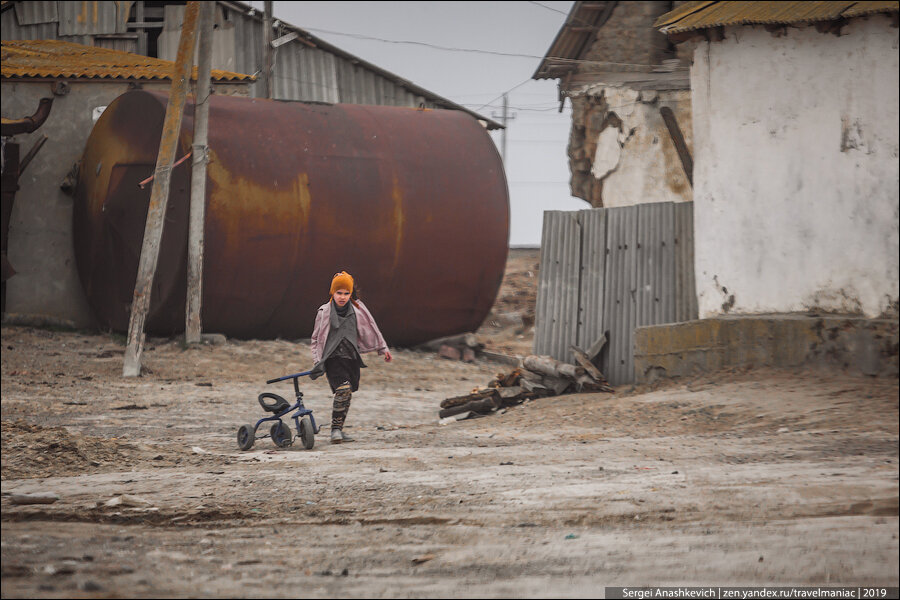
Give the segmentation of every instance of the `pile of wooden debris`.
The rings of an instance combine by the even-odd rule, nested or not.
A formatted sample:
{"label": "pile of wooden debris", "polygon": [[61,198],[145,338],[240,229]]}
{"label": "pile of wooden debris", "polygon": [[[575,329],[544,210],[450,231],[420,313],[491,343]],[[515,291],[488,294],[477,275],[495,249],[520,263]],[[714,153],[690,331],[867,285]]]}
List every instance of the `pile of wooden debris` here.
{"label": "pile of wooden debris", "polygon": [[572,349],[579,366],[558,361],[549,356],[531,355],[524,358],[518,367],[508,373],[501,373],[484,388],[476,388],[466,395],[446,399],[441,402],[439,415],[441,419],[469,413],[487,414],[499,409],[520,404],[531,399],[580,392],[613,392],[606,379],[593,363],[589,354],[573,346]]}

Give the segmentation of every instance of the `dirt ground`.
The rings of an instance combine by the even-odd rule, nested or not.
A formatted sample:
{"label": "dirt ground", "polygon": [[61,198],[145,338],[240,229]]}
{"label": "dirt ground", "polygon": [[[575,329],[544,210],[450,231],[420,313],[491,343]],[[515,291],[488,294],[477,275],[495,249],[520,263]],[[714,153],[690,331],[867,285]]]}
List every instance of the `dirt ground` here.
{"label": "dirt ground", "polygon": [[[331,446],[324,428],[312,449],[278,449],[266,438],[244,453],[236,445],[236,428],[265,416],[255,399],[261,391],[292,395],[288,382],[265,386],[265,379],[306,369],[311,362],[308,343],[288,341],[239,341],[185,348],[179,340],[150,339],[145,349],[146,374],[138,379],[122,379],[123,336],[6,326],[2,328],[2,597],[603,597],[604,586],[675,585],[898,585],[898,381],[806,370],[725,371],[645,388],[620,387],[615,394],[580,394],[535,400],[488,417],[439,424],[439,401],[483,384],[508,367],[492,362],[456,363],[426,352],[396,348],[390,365],[370,355],[347,422],[356,442]],[[495,351],[517,354],[529,351],[538,251],[515,251],[496,307],[478,335]],[[306,402],[322,424],[330,419],[331,398],[325,381],[303,382]],[[14,495],[53,491],[61,497],[53,504],[14,504]]]}

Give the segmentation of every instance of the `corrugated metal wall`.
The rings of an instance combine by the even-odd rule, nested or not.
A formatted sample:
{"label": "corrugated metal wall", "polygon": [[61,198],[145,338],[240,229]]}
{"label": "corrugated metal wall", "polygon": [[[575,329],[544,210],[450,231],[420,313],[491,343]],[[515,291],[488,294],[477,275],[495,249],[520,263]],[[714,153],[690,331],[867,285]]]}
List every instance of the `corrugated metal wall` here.
{"label": "corrugated metal wall", "polygon": [[7,9],[3,11],[0,17],[0,37],[4,40],[29,40],[52,39],[59,39],[58,30],[58,22],[54,22],[27,24],[19,24],[17,21],[16,10]]}
{"label": "corrugated metal wall", "polygon": [[[435,103],[371,69],[325,50],[311,47],[301,41],[293,40],[278,47],[274,54],[274,98],[282,100],[384,105],[437,108]],[[79,0],[71,2],[50,2],[34,1],[15,3],[15,9],[3,11],[2,39],[57,39],[130,51],[137,50],[137,43],[123,38],[102,38],[94,36],[127,32],[126,23],[133,1],[112,2]],[[259,75],[263,67],[263,24],[260,18],[218,5],[213,48],[213,68]],[[157,57],[175,61],[185,6],[170,4],[164,6],[165,24],[157,41]],[[251,97],[265,97],[264,83],[260,77],[251,87]]]}
{"label": "corrugated metal wall", "polygon": [[[309,100],[333,103],[341,102],[336,64],[339,59],[332,54],[316,48],[312,48],[293,42],[277,48],[274,59],[275,75],[273,94],[276,99],[293,100]],[[260,95],[265,95],[260,83],[256,83]]]}
{"label": "corrugated metal wall", "polygon": [[[126,1],[111,2],[94,0],[82,0],[57,3],[59,30],[59,36],[67,36],[118,33],[127,32],[126,25],[132,2]],[[32,2],[26,2],[21,4],[28,5]]]}
{"label": "corrugated metal wall", "polygon": [[536,309],[535,350],[537,354],[547,354],[569,362],[571,355],[569,346],[577,339],[581,250],[581,226],[578,212],[546,211],[544,215],[540,265],[540,275]]}
{"label": "corrugated metal wall", "polygon": [[675,211],[675,272],[676,276],[675,317],[676,322],[682,322],[698,318],[698,302],[696,292],[694,264],[694,238],[693,215],[693,202],[686,202]]}
{"label": "corrugated metal wall", "polygon": [[[325,50],[310,47],[297,39],[278,46],[274,54],[274,95],[275,99],[336,103],[388,105],[435,108],[435,104],[371,70]],[[221,17],[215,36],[222,45],[214,44],[213,67],[227,69],[242,73],[259,75],[264,65],[263,46],[263,24],[261,20],[236,11],[227,10],[227,17]],[[178,40],[174,33],[180,30],[184,6],[166,5],[166,28],[159,40],[159,58],[175,60]],[[256,97],[266,96],[261,76],[251,88],[251,96]],[[233,63],[224,64],[225,55],[216,51],[218,47],[233,50]]]}
{"label": "corrugated metal wall", "polygon": [[634,330],[639,326],[697,319],[697,304],[693,281],[693,206],[691,202],[641,204],[634,206],[572,212],[548,211],[544,213],[541,265],[536,314],[535,354],[547,354],[561,361],[572,362],[571,344],[587,349],[605,332],[609,337],[598,364],[612,385],[634,382],[633,346]]}
{"label": "corrugated metal wall", "polygon": [[[40,1],[18,2],[14,4],[14,9],[3,10],[0,25],[0,34],[3,40],[38,40],[45,39],[66,41],[90,46],[95,45],[93,36],[101,34],[121,34],[127,31],[126,22],[133,2],[129,1],[109,2],[93,1],[60,2]],[[106,40],[96,45],[118,49],[126,49],[123,42],[114,42]]]}
{"label": "corrugated metal wall", "polygon": [[49,1],[39,0],[31,2],[16,2],[14,6],[15,14],[19,24],[24,25],[30,25],[46,23],[57,23],[59,19],[58,16],[57,1]]}
{"label": "corrugated metal wall", "polygon": [[579,211],[580,222],[582,226],[580,281],[577,345],[583,349],[590,347],[605,331],[603,316],[604,290],[602,283],[605,279],[606,267],[606,255],[607,213],[602,210]]}

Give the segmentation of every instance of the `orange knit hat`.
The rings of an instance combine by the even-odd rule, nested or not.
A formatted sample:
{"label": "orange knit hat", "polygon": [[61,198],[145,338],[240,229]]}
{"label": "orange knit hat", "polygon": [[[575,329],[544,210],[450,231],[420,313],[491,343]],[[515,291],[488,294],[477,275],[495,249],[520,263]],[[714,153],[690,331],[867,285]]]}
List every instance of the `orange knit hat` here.
{"label": "orange knit hat", "polygon": [[354,281],[352,276],[344,270],[335,274],[332,280],[330,290],[330,295],[333,296],[335,292],[341,289],[345,289],[351,293],[353,292]]}

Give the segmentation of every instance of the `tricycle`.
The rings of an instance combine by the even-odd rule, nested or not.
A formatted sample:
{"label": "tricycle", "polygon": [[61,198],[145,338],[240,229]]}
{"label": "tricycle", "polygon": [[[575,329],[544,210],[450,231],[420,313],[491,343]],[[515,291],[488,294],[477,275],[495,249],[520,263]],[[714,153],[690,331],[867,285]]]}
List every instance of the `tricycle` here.
{"label": "tricycle", "polygon": [[[262,393],[258,396],[258,401],[262,408],[274,415],[260,419],[254,424],[245,424],[238,429],[237,436],[238,447],[242,450],[250,450],[257,439],[271,438],[276,447],[284,448],[292,445],[297,438],[301,440],[305,449],[312,449],[315,441],[315,436],[320,430],[315,421],[312,410],[305,407],[303,401],[303,394],[300,390],[298,379],[311,373],[311,371],[306,371],[269,380],[265,383],[270,384],[285,380],[292,379],[295,392],[296,401],[294,405],[290,405],[286,399],[276,394],[268,392]],[[291,432],[290,428],[280,419],[293,411],[297,411],[290,417],[294,420],[297,433],[296,438]],[[268,434],[257,436],[256,432],[263,423],[273,421]]]}

